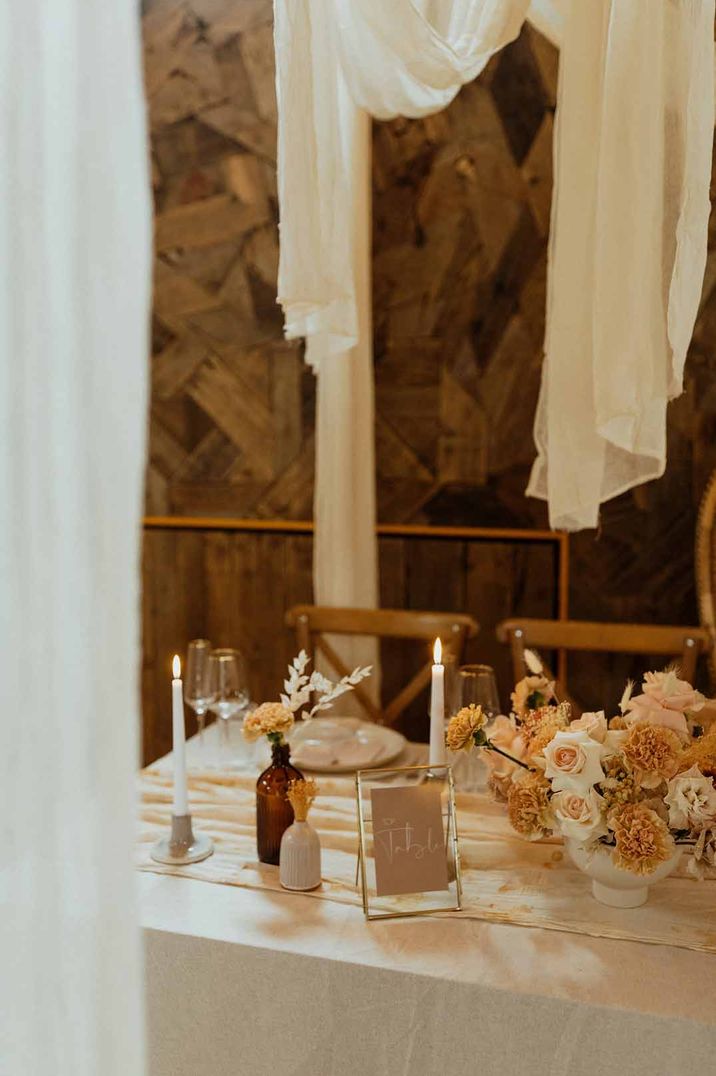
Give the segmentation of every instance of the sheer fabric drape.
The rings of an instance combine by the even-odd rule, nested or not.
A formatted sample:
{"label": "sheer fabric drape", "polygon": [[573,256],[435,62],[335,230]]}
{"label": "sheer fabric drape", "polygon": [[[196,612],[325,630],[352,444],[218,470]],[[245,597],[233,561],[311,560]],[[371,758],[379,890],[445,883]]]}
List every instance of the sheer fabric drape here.
{"label": "sheer fabric drape", "polygon": [[[602,501],[663,471],[665,460],[665,404],[680,388],[683,362],[699,299],[705,257],[713,112],[713,0],[674,0],[656,5],[647,0],[562,0],[533,6],[545,26],[563,34],[556,143],[545,370],[535,429],[538,454],[528,492],[549,500],[551,525],[573,529],[595,525]],[[517,36],[530,5],[524,0],[275,0],[279,123],[279,191],[281,206],[281,259],[278,286],[289,336],[307,336],[309,361],[319,365],[323,355],[343,353],[354,345],[358,331],[351,248],[350,153],[343,136],[337,84],[344,78],[354,103],[380,119],[399,114],[418,117],[446,106],[464,82],[475,77],[495,52]]]}
{"label": "sheer fabric drape", "polygon": [[555,174],[547,313],[546,358],[535,426],[538,453],[527,492],[549,500],[551,524],[568,530],[597,525],[600,503],[664,472],[666,457],[666,402],[681,393],[684,363],[700,299],[706,255],[714,112],[713,73],[714,0],[682,0],[654,5],[642,0],[573,4],[568,8],[561,58],[555,146]]}
{"label": "sheer fabric drape", "polygon": [[151,236],[137,5],[131,0],[91,5],[78,0],[25,0],[4,6],[0,37],[0,268],[0,696],[2,700],[0,893],[2,933],[0,1070],[13,1076],[140,1076],[144,1070],[142,982],[132,863],[137,754],[139,651],[139,550],[146,414],[147,338]]}

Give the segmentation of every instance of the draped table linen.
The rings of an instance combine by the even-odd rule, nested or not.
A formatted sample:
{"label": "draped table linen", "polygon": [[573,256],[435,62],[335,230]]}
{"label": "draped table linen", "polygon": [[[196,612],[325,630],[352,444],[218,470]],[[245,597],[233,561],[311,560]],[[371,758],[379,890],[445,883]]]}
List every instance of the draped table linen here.
{"label": "draped table linen", "polygon": [[[630,1076],[687,1076],[711,1069],[716,1031],[716,1013],[711,999],[716,985],[716,963],[712,952],[618,940],[558,929],[544,930],[505,924],[487,898],[483,905],[492,918],[430,917],[366,923],[354,879],[356,842],[351,779],[320,780],[326,794],[314,807],[324,845],[324,893],[291,895],[277,888],[276,869],[259,865],[255,860],[251,779],[197,774],[190,787],[196,827],[211,831],[218,843],[215,857],[187,870],[188,877],[157,866],[139,873],[147,966],[148,1035],[151,1073],[191,1076],[206,1070],[217,1076],[236,1073],[237,1058],[247,1071],[288,1070],[296,1076],[412,1073],[425,1076],[442,1071],[500,1076],[587,1076],[614,1069]],[[145,865],[148,842],[166,824],[170,808],[167,759],[142,777],[143,799],[139,860]],[[535,888],[514,872],[494,887],[497,902],[517,913],[534,899]],[[469,901],[478,832],[461,797],[457,812],[467,866]],[[526,851],[533,866],[543,857],[541,884],[549,889],[563,865],[552,842]],[[502,854],[496,813],[486,819],[481,852],[486,870],[493,870]],[[595,920],[637,920],[649,907],[626,913],[600,907],[588,897],[588,880],[575,874],[584,901],[590,902]],[[710,885],[700,893],[707,904],[701,923],[707,949],[715,945]],[[190,761],[201,761],[195,740],[188,745]],[[410,748],[405,763],[420,761],[420,749]],[[202,867],[217,884],[197,879]],[[525,842],[511,838],[512,848],[525,849]],[[577,895],[571,887],[561,909]]]}
{"label": "draped table linen", "polygon": [[[716,952],[712,911],[716,889],[716,880],[698,882],[685,876],[685,862],[678,873],[655,887],[645,908],[625,912],[604,907],[592,899],[589,880],[571,864],[559,840],[527,842],[512,831],[503,808],[485,795],[458,795],[458,827],[463,875],[463,911],[440,913],[449,918],[472,918],[610,938],[627,939]],[[190,779],[191,805],[196,827],[216,841],[216,853],[206,861],[178,868],[157,864],[148,856],[152,843],[170,823],[171,777],[150,768],[141,777],[141,827],[136,861],[141,870],[184,876],[225,885],[280,891],[277,869],[256,860],[255,837],[255,780],[251,777],[209,772],[197,773]],[[355,878],[358,835],[354,783],[351,778],[320,778],[320,795],[310,817],[322,840],[323,885],[310,896],[315,899],[361,906],[361,896]]]}

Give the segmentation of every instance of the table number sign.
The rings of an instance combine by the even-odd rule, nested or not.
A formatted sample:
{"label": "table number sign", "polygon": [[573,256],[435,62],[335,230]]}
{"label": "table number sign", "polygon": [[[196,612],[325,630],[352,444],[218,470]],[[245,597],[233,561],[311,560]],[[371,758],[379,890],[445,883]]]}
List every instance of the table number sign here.
{"label": "table number sign", "polygon": [[420,766],[405,768],[358,771],[356,781],[360,843],[359,862],[365,915],[370,919],[417,915],[460,908],[461,894],[452,773],[449,766]]}
{"label": "table number sign", "polygon": [[441,891],[448,890],[448,876],[441,808],[440,788],[429,782],[416,787],[371,788],[373,832],[373,849],[376,877],[376,894],[380,896]]}

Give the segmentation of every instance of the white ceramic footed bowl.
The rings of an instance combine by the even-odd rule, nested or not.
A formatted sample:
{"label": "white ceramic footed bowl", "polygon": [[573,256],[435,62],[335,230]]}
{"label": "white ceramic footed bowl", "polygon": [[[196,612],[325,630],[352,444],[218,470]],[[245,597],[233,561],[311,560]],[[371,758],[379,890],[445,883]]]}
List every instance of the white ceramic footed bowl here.
{"label": "white ceramic footed bowl", "polygon": [[592,892],[596,900],[608,906],[619,908],[634,908],[643,905],[647,899],[650,886],[670,875],[677,866],[684,849],[678,846],[673,856],[649,875],[639,875],[619,868],[612,862],[612,849],[599,845],[594,849],[585,850],[576,840],[568,838],[564,841],[566,849],[574,864],[592,880]]}

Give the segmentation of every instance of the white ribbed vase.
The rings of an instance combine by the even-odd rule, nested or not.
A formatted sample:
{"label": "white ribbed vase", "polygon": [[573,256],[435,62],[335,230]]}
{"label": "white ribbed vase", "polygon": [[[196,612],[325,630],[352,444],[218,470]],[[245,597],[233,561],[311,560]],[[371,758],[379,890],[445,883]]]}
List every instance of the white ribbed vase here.
{"label": "white ribbed vase", "polygon": [[321,848],[319,836],[307,821],[295,821],[283,834],[280,849],[280,882],[284,888],[294,891],[304,891],[316,888],[321,882]]}

